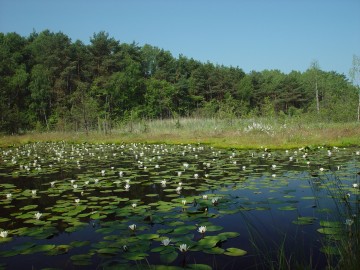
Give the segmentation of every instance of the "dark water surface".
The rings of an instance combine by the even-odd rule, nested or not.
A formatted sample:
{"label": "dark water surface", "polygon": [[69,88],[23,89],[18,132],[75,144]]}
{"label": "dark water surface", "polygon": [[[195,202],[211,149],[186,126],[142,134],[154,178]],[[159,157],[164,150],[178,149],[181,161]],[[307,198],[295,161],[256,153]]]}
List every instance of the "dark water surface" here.
{"label": "dark water surface", "polygon": [[[256,150],[233,150],[216,149],[200,145],[155,145],[137,144],[119,145],[97,144],[35,143],[15,148],[0,149],[0,232],[8,231],[7,237],[0,237],[0,269],[134,269],[172,269],[190,268],[205,269],[259,269],[278,268],[281,250],[290,266],[307,266],[313,269],[324,269],[327,264],[327,247],[333,244],[326,235],[333,231],[347,230],[346,220],[354,220],[359,207],[359,189],[353,184],[359,184],[360,156],[357,149],[317,148],[305,148],[286,151]],[[190,247],[186,253],[179,250],[180,243]],[[171,239],[170,246],[163,246],[162,241],[167,238]],[[207,226],[204,235],[198,232],[199,226]],[[128,226],[132,224],[137,225],[134,232]],[[319,229],[328,227],[325,234]],[[42,214],[38,219],[34,216],[38,213]],[[335,255],[332,262],[336,263]]]}

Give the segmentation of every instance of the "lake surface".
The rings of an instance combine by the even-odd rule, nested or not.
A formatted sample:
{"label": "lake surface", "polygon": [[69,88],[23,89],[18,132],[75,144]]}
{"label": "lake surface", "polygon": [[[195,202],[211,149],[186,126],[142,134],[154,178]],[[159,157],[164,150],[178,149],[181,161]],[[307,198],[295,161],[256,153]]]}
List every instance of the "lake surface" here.
{"label": "lake surface", "polygon": [[[283,252],[289,264],[310,266],[314,269],[322,269],[326,267],[329,254],[336,254],[334,247],[344,231],[359,223],[359,204],[360,160],[359,149],[315,148],[275,151],[267,149],[251,150],[234,150],[215,149],[204,145],[90,144],[34,143],[0,150],[0,232],[8,232],[0,238],[0,269],[129,269],[158,269],[267,269],[272,266],[277,269],[280,260],[279,251]],[[336,264],[337,256],[333,255],[331,261]],[[185,243],[187,251],[178,248]]]}

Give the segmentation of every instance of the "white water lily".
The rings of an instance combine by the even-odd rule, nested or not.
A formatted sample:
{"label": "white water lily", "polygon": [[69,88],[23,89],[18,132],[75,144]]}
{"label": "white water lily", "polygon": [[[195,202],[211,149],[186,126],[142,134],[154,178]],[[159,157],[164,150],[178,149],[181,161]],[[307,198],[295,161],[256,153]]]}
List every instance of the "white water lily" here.
{"label": "white water lily", "polygon": [[90,181],[89,182],[88,180],[83,183],[86,185],[88,185]]}
{"label": "white water lily", "polygon": [[105,170],[101,170],[101,175],[104,176],[105,176]]}
{"label": "white water lily", "polygon": [[36,196],[37,192],[37,190],[32,190],[31,193],[32,191],[32,195]]}
{"label": "white water lily", "polygon": [[272,166],[273,171],[275,169],[276,169],[277,166],[274,164]]}
{"label": "white water lily", "polygon": [[41,218],[42,214],[43,213],[38,212],[34,214],[35,218],[38,220]]}
{"label": "white water lily", "polygon": [[73,187],[75,189],[77,189],[78,185],[76,184],[74,184]]}
{"label": "white water lily", "polygon": [[212,199],[212,204],[216,205],[218,202],[219,198],[217,197],[216,197]]}
{"label": "white water lily", "polygon": [[71,184],[74,184],[75,180],[70,180]]}
{"label": "white water lily", "polygon": [[125,190],[129,190],[130,186],[128,183],[124,186]]}
{"label": "white water lily", "polygon": [[352,186],[354,188],[358,188],[360,186],[356,183],[353,183]]}
{"label": "white water lily", "polygon": [[321,167],[319,170],[322,172],[324,171],[324,168]]}
{"label": "white water lily", "polygon": [[133,231],[137,230],[136,229],[136,224],[131,224],[133,225],[129,225],[129,228]]}
{"label": "white water lily", "polygon": [[165,179],[161,181],[161,184],[163,187],[166,186],[166,182],[167,183]]}
{"label": "white water lily", "polygon": [[206,226],[201,226],[198,228],[198,232],[202,234],[204,234],[205,233],[207,229]]}
{"label": "white water lily", "polygon": [[76,200],[75,198],[75,202],[77,205],[80,201],[81,200],[77,198]]}
{"label": "white water lily", "polygon": [[354,220],[350,219],[346,219],[345,224],[345,225],[350,226],[354,223]]}
{"label": "white water lily", "polygon": [[10,193],[6,194],[6,198],[9,199],[13,198],[12,197],[12,195],[13,194]]}
{"label": "white water lily", "polygon": [[189,166],[189,164],[187,163],[183,163],[183,166],[186,170]]}
{"label": "white water lily", "polygon": [[133,208],[136,208],[137,206],[136,202],[135,204],[134,202],[132,205]]}
{"label": "white water lily", "polygon": [[186,205],[187,201],[184,199],[183,201],[182,199],[182,204],[185,205]]}
{"label": "white water lily", "polygon": [[164,246],[168,246],[170,244],[171,240],[172,239],[167,238],[165,239],[164,239],[161,241]]}
{"label": "white water lily", "polygon": [[98,184],[99,180],[100,179],[95,179],[94,182],[96,184]]}
{"label": "white water lily", "polygon": [[119,177],[123,177],[123,173],[124,175],[123,171],[120,171],[119,173]]}
{"label": "white water lily", "polygon": [[179,171],[177,173],[178,177],[181,177],[182,173],[183,172]]}
{"label": "white water lily", "polygon": [[185,252],[190,248],[186,245],[188,244],[180,244],[179,249],[181,252]]}
{"label": "white water lily", "polygon": [[204,195],[201,197],[205,200],[209,199],[208,198],[208,195]]}
{"label": "white water lily", "polygon": [[199,178],[199,176],[196,172],[196,174],[194,174],[194,178],[197,179]]}
{"label": "white water lily", "polygon": [[182,187],[180,186],[179,185],[176,189],[176,192],[180,193],[179,192],[181,191]]}
{"label": "white water lily", "polygon": [[8,236],[8,231],[1,231],[0,233],[0,237],[5,238]]}
{"label": "white water lily", "polygon": [[53,182],[50,182],[51,187],[54,187],[55,185],[55,181],[51,181]]}

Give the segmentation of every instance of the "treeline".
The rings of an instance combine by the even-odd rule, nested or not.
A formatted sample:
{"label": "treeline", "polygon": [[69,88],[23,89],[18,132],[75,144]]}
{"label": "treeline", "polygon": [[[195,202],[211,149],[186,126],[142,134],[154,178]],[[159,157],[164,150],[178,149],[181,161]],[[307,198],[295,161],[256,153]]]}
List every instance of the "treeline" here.
{"label": "treeline", "polygon": [[208,62],[204,63],[181,55],[176,59],[169,51],[149,45],[139,46],[135,43],[121,43],[104,32],[95,33],[87,45],[78,40],[73,43],[67,35],[46,30],[39,33],[33,32],[27,38],[15,33],[0,34],[0,132],[17,133],[29,130],[84,130],[99,129],[107,131],[123,122],[138,119],[149,119],[190,116],[223,118],[265,116],[280,117],[311,115],[319,119],[329,121],[356,121],[358,98],[357,90],[343,74],[322,71],[316,63],[310,65],[306,72],[291,71],[288,75],[276,70],[253,71],[247,74],[240,68],[218,65]]}

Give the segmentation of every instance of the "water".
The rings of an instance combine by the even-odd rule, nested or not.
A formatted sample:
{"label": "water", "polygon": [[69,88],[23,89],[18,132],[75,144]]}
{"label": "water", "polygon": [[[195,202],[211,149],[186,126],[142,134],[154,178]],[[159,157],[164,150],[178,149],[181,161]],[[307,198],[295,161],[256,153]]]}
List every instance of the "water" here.
{"label": "water", "polygon": [[[236,151],[212,148],[200,145],[148,145],[144,144],[110,145],[70,144],[62,143],[34,143],[15,148],[0,149],[0,231],[8,231],[8,236],[0,239],[0,261],[4,269],[47,268],[72,269],[119,269],[136,266],[140,269],[155,265],[182,267],[203,267],[207,269],[266,269],[279,260],[278,250],[283,251],[289,264],[310,266],[314,269],[323,269],[327,264],[327,256],[320,250],[328,244],[328,238],[317,230],[324,226],[323,221],[338,221],[341,229],[346,230],[345,220],[359,218],[352,215],[359,209],[359,189],[351,186],[359,181],[359,156],[354,149],[300,149],[285,151],[248,150]],[[185,242],[191,248],[184,254],[177,248]],[[161,240],[171,238],[170,246],[162,247]],[[208,226],[205,234],[198,233],[198,226]],[[128,228],[133,223],[138,227],[134,233]],[[37,212],[42,213],[39,220],[34,216]],[[246,251],[246,255],[240,254],[240,250]],[[217,197],[218,203],[211,202]]]}

